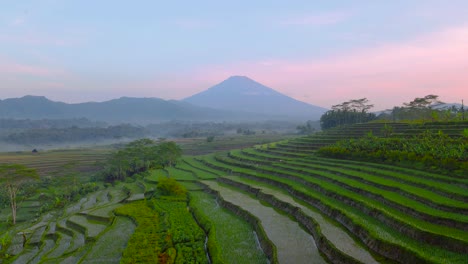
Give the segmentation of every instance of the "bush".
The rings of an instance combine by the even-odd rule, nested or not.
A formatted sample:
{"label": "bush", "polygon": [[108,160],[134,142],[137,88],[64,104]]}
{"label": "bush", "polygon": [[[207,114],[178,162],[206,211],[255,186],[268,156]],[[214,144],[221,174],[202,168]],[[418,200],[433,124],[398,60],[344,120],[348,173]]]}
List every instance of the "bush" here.
{"label": "bush", "polygon": [[88,182],[90,183],[86,183],[80,186],[79,192],[81,195],[85,195],[92,192],[99,190],[99,185],[93,182]]}
{"label": "bush", "polygon": [[468,129],[466,128],[465,128],[462,133],[462,136],[466,139],[468,139]]}
{"label": "bush", "polygon": [[181,196],[186,195],[187,191],[183,186],[178,183],[175,179],[171,178],[163,178],[161,179],[160,179],[157,185],[157,189],[164,195],[172,195]]}
{"label": "bush", "polygon": [[7,250],[11,244],[12,240],[12,236],[9,232],[5,232],[4,234],[0,236],[0,260],[5,259],[5,260],[11,257],[7,252]]}
{"label": "bush", "polygon": [[345,158],[364,160],[374,162],[399,163],[415,167],[421,166],[432,170],[434,167],[439,168],[451,173],[456,171],[462,175],[467,173],[463,163],[468,161],[468,142],[462,137],[451,137],[441,131],[435,133],[429,130],[421,134],[406,138],[394,138],[390,137],[384,138],[379,138],[375,137],[370,133],[365,137],[357,139],[344,140],[320,149],[317,154],[334,158]]}

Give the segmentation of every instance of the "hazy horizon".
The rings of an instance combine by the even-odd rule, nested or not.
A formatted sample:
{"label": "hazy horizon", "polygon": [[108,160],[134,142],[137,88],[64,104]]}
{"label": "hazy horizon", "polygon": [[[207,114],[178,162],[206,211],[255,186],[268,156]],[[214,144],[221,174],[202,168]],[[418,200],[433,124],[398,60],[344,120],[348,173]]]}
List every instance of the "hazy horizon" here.
{"label": "hazy horizon", "polygon": [[383,110],[429,94],[437,94],[443,102],[458,103],[468,98],[468,75],[463,71],[468,65],[468,54],[465,50],[468,45],[468,3],[464,1],[453,1],[449,4],[438,1],[423,1],[378,3],[373,1],[364,1],[313,3],[309,1],[277,2],[270,1],[225,3],[214,1],[200,1],[182,4],[154,1],[127,3],[53,0],[41,1],[31,0],[4,4],[0,12],[0,76],[2,80],[1,99],[31,95],[44,96],[52,100],[70,103],[105,101],[122,97],[151,97],[180,100],[209,88],[234,75],[246,76],[290,97],[314,105],[329,108],[333,105],[354,98],[367,97],[375,106],[375,110]]}

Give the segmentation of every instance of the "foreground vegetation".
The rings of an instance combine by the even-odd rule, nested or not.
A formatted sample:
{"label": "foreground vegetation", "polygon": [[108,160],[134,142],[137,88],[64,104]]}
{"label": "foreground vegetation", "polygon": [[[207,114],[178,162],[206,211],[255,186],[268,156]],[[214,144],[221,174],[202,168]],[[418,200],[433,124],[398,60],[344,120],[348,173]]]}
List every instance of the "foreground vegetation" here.
{"label": "foreground vegetation", "polygon": [[329,157],[359,159],[377,162],[398,163],[404,162],[407,163],[415,162],[425,166],[427,169],[442,169],[460,175],[468,175],[468,128],[464,128],[458,135],[451,136],[440,130],[436,133],[428,130],[410,137],[401,137],[390,134],[383,138],[377,137],[370,133],[365,137],[357,139],[343,140],[329,146],[320,149],[319,154]]}

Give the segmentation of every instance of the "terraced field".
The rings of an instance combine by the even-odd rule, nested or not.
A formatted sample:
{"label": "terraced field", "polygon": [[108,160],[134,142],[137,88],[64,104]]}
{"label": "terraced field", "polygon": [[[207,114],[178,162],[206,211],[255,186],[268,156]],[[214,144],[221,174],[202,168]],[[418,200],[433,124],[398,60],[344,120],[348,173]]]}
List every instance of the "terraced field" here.
{"label": "terraced field", "polygon": [[0,164],[9,163],[23,164],[29,167],[37,169],[40,175],[44,176],[57,174],[64,171],[64,169],[72,169],[79,172],[87,172],[96,171],[99,167],[99,163],[105,160],[110,152],[109,149],[95,149],[61,150],[52,150],[35,153],[30,152],[6,153],[0,153]]}
{"label": "terraced field", "polygon": [[[65,208],[62,212],[55,211],[45,215],[32,226],[28,226],[28,222],[19,224],[9,233],[16,233],[12,242],[7,251],[8,255],[16,257],[10,259],[11,263],[76,263],[90,258],[86,255],[92,256],[97,248],[104,248],[98,253],[113,259],[120,259],[122,250],[127,244],[120,242],[119,247],[108,248],[105,244],[106,238],[102,234],[110,234],[117,231],[119,238],[125,238],[125,234],[132,234],[133,223],[119,217],[115,217],[112,212],[114,208],[120,206],[120,202],[126,199],[125,193],[116,188],[98,191]],[[124,225],[126,229],[116,230]],[[115,254],[108,254],[109,250]]]}
{"label": "terraced field", "polygon": [[[334,142],[333,133],[322,134],[243,149],[192,158],[185,158],[178,166],[184,170],[208,179],[202,181],[209,190],[219,193],[220,198],[232,203],[235,201],[236,208],[242,209],[255,216],[259,210],[251,207],[252,199],[290,216],[289,220],[300,224],[313,239],[323,257],[332,262],[352,262],[365,263],[394,261],[405,263],[468,263],[468,178],[463,178],[375,163],[333,159],[316,156],[314,151],[320,146]],[[381,131],[383,124],[358,125],[360,131],[353,131],[348,134],[363,135],[371,126],[376,131]],[[459,136],[466,125],[450,130],[453,136]],[[264,229],[271,228],[272,224],[258,219]],[[407,133],[409,128],[405,125],[401,125],[402,134]],[[280,262],[288,262],[281,258],[278,250],[277,255]],[[312,257],[303,263],[314,263]],[[434,124],[434,129],[442,128]],[[272,240],[272,244],[280,243]]]}
{"label": "terraced field", "polygon": [[[13,256],[3,263],[130,263],[139,259],[180,263],[189,259],[197,263],[361,263],[468,263],[468,178],[385,164],[319,157],[315,154],[317,149],[341,139],[363,136],[372,131],[373,135],[384,136],[384,124],[361,124],[304,137],[201,156],[186,156],[173,167],[156,170],[144,177],[94,192],[60,212],[50,212],[32,223],[24,222],[12,232],[13,240],[6,253]],[[392,123],[394,135],[402,137],[423,132],[428,129],[442,130],[454,137],[459,136],[468,125],[463,123],[450,127],[433,124],[414,126]],[[156,184],[165,177],[174,178],[189,190],[188,200],[161,198],[150,198],[157,190]],[[24,204],[24,209],[39,206],[34,200]],[[151,250],[137,251],[143,248],[155,248]]]}

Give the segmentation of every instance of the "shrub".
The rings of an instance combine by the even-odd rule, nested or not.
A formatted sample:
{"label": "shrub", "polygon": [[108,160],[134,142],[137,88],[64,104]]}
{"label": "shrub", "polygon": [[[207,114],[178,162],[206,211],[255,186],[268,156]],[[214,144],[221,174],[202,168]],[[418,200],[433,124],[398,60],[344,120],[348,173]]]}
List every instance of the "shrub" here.
{"label": "shrub", "polygon": [[[390,137],[384,138],[378,138],[374,136],[369,132],[367,137],[356,139],[343,140],[331,145],[319,149],[318,154],[335,158],[345,158],[365,160],[375,162],[398,163],[411,166],[422,166],[432,170],[435,167],[443,169],[449,172],[459,171],[458,175],[466,173],[462,163],[468,161],[468,143],[465,138],[459,137],[451,137],[441,131],[435,132],[428,130],[412,137],[402,138],[394,138]],[[465,133],[468,135],[468,128]]]}
{"label": "shrub", "polygon": [[80,187],[79,192],[81,195],[85,195],[92,192],[99,190],[99,185],[95,185],[97,184],[93,182],[88,182],[90,183],[86,183],[81,186]]}
{"label": "shrub", "polygon": [[186,194],[187,190],[174,179],[172,178],[163,178],[161,179],[160,179],[157,185],[157,189],[164,195],[171,195],[182,196]]}
{"label": "shrub", "polygon": [[9,257],[8,256],[6,253],[5,255],[5,253],[11,243],[12,239],[12,237],[10,233],[9,232],[5,232],[1,237],[0,235],[0,259]]}

